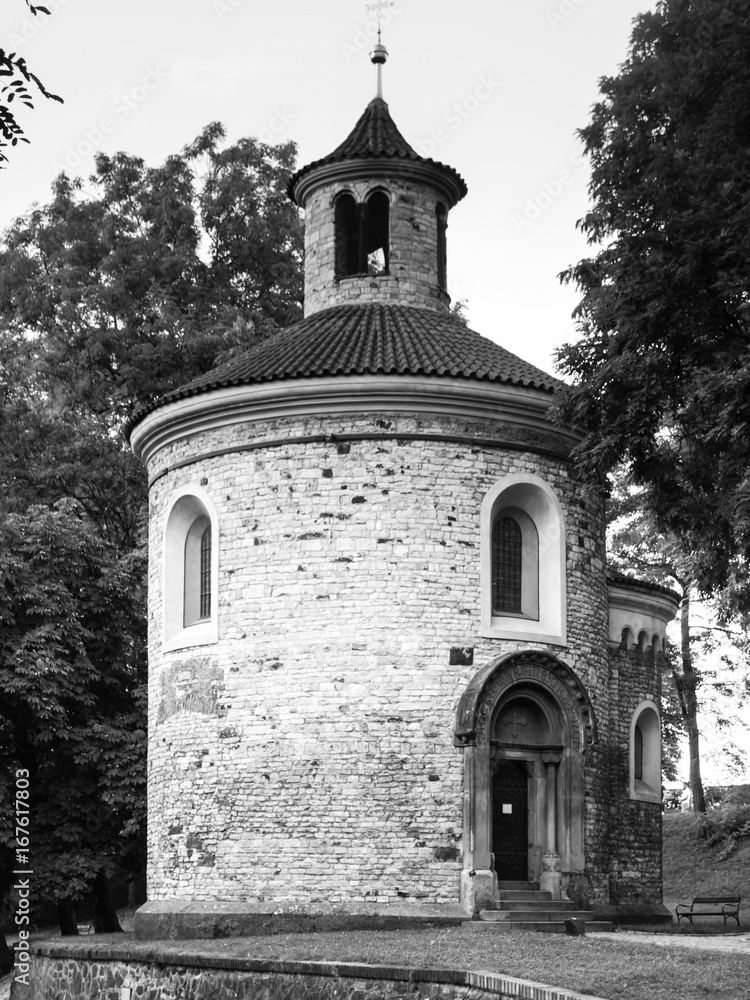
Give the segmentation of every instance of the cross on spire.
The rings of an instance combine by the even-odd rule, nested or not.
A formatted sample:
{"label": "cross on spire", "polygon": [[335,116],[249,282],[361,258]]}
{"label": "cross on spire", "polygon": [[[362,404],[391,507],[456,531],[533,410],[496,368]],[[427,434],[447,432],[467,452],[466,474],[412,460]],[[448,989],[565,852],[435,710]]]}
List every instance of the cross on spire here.
{"label": "cross on spire", "polygon": [[366,4],[365,8],[367,13],[374,13],[376,17],[378,25],[378,42],[380,43],[381,39],[382,15],[384,11],[390,11],[395,5],[395,0],[379,0],[375,3]]}

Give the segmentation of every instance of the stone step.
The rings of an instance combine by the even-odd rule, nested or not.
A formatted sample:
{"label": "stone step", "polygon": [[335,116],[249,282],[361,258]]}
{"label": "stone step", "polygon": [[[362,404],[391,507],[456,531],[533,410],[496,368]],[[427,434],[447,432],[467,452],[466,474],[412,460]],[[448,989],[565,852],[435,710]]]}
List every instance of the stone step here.
{"label": "stone step", "polygon": [[568,911],[577,909],[575,901],[563,900],[552,901],[548,894],[547,898],[541,899],[496,899],[491,909],[497,911],[522,910],[543,910]]}
{"label": "stone step", "polygon": [[498,890],[539,890],[539,882],[523,881],[516,881],[500,880],[497,884]]}
{"label": "stone step", "polygon": [[552,900],[552,893],[548,891],[531,890],[506,890],[498,891],[496,898],[499,901],[537,900]]}
{"label": "stone step", "polygon": [[592,912],[574,909],[557,909],[553,908],[541,909],[526,909],[519,908],[511,910],[481,910],[478,919],[486,921],[519,922],[529,921],[540,922],[558,921],[562,923],[565,919],[576,918],[585,921],[592,920]]}

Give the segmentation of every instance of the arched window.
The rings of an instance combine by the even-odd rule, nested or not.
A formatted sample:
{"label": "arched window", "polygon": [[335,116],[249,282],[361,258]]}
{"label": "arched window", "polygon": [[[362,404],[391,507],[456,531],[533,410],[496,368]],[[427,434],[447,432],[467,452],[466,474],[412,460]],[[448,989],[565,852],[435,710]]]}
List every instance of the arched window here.
{"label": "arched window", "polygon": [[637,801],[661,803],[661,727],[658,709],[655,703],[648,701],[642,701],[632,716],[630,731],[630,764],[629,768],[630,782],[630,798]]}
{"label": "arched window", "polygon": [[388,273],[389,267],[389,200],[386,194],[380,190],[370,195],[366,203],[365,228],[366,272],[371,275],[383,275]]}
{"label": "arched window", "polygon": [[565,643],[565,535],[562,511],[553,490],[538,476],[517,474],[506,477],[488,492],[482,504],[481,527],[482,634],[488,637],[512,638]]}
{"label": "arched window", "polygon": [[215,508],[207,494],[199,487],[187,487],[178,491],[167,514],[164,540],[163,595],[164,635],[165,650],[214,642],[218,639],[218,619],[215,589],[218,578],[218,556],[216,543],[218,523]]}
{"label": "arched window", "polygon": [[349,194],[343,194],[337,199],[335,207],[335,243],[336,277],[343,277],[359,273],[359,229],[359,213],[357,205],[353,197]]}
{"label": "arched window", "polygon": [[644,744],[643,731],[640,725],[636,723],[634,734],[634,776],[636,780],[643,781],[643,750]]}
{"label": "arched window", "polygon": [[335,248],[335,270],[337,278],[359,275],[383,275],[389,273],[389,199],[385,192],[375,191],[361,204],[357,204],[352,194],[344,193],[337,199],[334,214]]}
{"label": "arched window", "polygon": [[537,619],[539,610],[538,593],[539,566],[538,561],[538,532],[532,519],[522,510],[515,508],[504,508],[497,513],[492,523],[492,611],[495,616],[515,616]]}
{"label": "arched window", "polygon": [[447,225],[447,211],[444,203],[438,203],[436,207],[437,237],[437,263],[438,285],[441,290],[445,291],[447,288],[447,241],[446,237]]}
{"label": "arched window", "polygon": [[185,544],[184,573],[184,604],[183,623],[185,627],[211,618],[211,526],[208,517],[199,517],[193,522],[188,531]]}

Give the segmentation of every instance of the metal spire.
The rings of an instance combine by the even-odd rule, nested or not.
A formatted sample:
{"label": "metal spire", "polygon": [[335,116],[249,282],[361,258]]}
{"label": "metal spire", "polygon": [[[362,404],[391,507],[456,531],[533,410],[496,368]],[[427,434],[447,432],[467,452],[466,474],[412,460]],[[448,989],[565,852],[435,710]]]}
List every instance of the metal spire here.
{"label": "metal spire", "polygon": [[382,66],[386,62],[388,55],[387,48],[382,44],[381,37],[382,17],[383,11],[388,11],[395,5],[395,0],[379,0],[376,3],[366,4],[366,11],[374,13],[377,19],[378,29],[378,39],[377,43],[370,54],[371,61],[377,66],[377,91],[376,96],[381,99],[383,95],[382,86]]}

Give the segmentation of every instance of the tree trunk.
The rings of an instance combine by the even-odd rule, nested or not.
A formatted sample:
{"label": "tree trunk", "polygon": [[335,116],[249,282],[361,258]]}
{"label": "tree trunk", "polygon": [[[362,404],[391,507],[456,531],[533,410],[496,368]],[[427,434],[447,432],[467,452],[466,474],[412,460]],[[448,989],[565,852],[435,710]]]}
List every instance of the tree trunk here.
{"label": "tree trunk", "polygon": [[697,680],[693,667],[690,643],[690,615],[691,587],[688,583],[684,588],[680,610],[681,624],[682,697],[681,702],[688,736],[689,756],[689,779],[693,805],[693,810],[697,813],[704,813],[706,809],[700,766],[700,745],[697,712]]}
{"label": "tree trunk", "polygon": [[96,933],[110,933],[122,931],[116,912],[111,902],[105,869],[101,868],[98,872],[93,884],[94,904],[94,929]]}
{"label": "tree trunk", "polygon": [[75,913],[72,901],[69,896],[65,898],[56,900],[58,918],[61,934],[63,936],[78,936],[78,930]]}
{"label": "tree trunk", "polygon": [[12,970],[14,966],[14,956],[13,951],[8,945],[4,933],[0,930],[0,976],[4,976]]}

